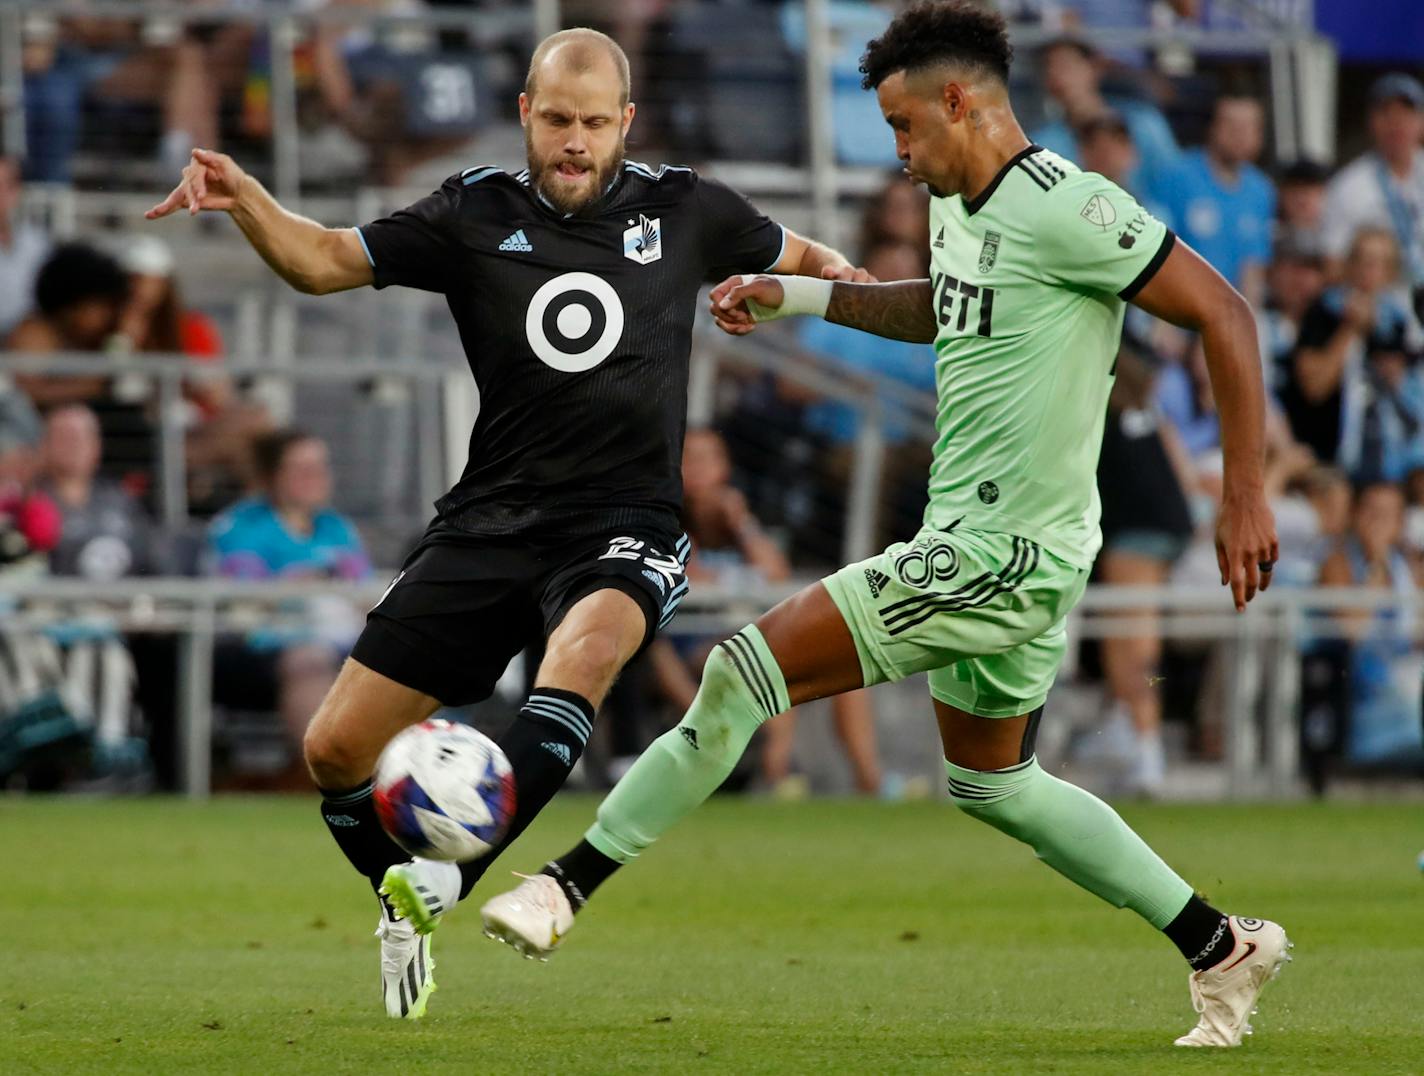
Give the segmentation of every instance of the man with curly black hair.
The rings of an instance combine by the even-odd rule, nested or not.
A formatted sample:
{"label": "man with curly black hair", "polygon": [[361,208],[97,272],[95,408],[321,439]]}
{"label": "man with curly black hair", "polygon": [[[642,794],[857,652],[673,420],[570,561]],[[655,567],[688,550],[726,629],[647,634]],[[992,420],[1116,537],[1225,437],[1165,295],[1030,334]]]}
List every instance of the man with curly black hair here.
{"label": "man with curly black hair", "polygon": [[800,703],[926,672],[942,739],[950,798],[966,813],[1027,844],[1052,868],[1115,906],[1130,908],[1168,936],[1192,966],[1190,988],[1201,1022],[1176,1042],[1184,1046],[1237,1046],[1263,984],[1288,958],[1286,933],[1274,922],[1223,915],[1200,898],[1103,801],[1041,770],[1034,753],[1035,730],[1066,647],[1064,619],[1081,595],[1101,542],[1095,472],[1126,303],[1202,334],[1223,428],[1225,496],[1217,533],[1219,567],[1239,612],[1268,583],[1278,544],[1263,489],[1264,391],[1251,310],[1230,285],[1115,184],[1029,142],[1008,103],[1007,76],[1011,50],[999,16],[959,0],[910,8],[867,48],[862,64],[866,88],[874,88],[908,174],[931,191],[932,279],[864,285],[776,276],[732,277],[712,291],[713,315],[734,336],[790,314],[813,314],[888,338],[935,343],[939,428],[924,526],[915,539],[843,569],[792,597],[718,647],[707,661],[699,694],[682,722],[650,747],[604,802],[583,843],[546,868],[568,898],[551,913],[490,901],[496,932],[540,955],[552,950],[591,890],[720,786],[761,722]]}

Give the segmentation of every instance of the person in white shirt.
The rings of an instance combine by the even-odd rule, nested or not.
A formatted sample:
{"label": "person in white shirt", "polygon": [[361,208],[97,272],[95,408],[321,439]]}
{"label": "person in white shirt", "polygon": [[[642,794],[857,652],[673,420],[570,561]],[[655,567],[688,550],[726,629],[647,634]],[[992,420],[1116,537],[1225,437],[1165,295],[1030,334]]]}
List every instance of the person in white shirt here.
{"label": "person in white shirt", "polygon": [[1343,168],[1328,186],[1324,224],[1324,241],[1327,253],[1338,264],[1344,258],[1355,235],[1364,226],[1384,227],[1394,233],[1402,255],[1404,277],[1413,293],[1415,313],[1424,318],[1424,146],[1424,85],[1409,75],[1394,72],[1378,79],[1370,90],[1369,130],[1374,147]]}
{"label": "person in white shirt", "polygon": [[12,157],[0,157],[0,337],[4,336],[30,312],[34,305],[34,287],[39,270],[50,253],[51,243],[44,231],[35,225],[18,219],[18,208],[21,192],[21,173],[19,161]]}

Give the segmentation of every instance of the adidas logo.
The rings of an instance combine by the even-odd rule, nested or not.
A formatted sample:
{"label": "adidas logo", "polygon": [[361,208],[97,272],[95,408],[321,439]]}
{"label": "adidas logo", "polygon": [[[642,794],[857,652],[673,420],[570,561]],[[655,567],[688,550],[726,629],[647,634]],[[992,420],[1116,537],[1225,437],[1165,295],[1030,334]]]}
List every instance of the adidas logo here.
{"label": "adidas logo", "polygon": [[572,766],[572,758],[570,748],[565,744],[553,742],[542,742],[541,747],[547,750],[562,762],[566,766]]}
{"label": "adidas logo", "polygon": [[679,731],[681,734],[695,750],[700,750],[697,740],[697,735],[695,729],[687,726],[679,726]]}
{"label": "adidas logo", "polygon": [[876,569],[866,568],[864,574],[873,598],[878,598],[884,588],[890,581],[890,576]]}
{"label": "adidas logo", "polygon": [[526,236],[523,230],[519,230],[505,238],[499,245],[498,250],[510,252],[532,252],[534,248]]}
{"label": "adidas logo", "polygon": [[944,248],[944,237],[945,229],[942,225],[938,232],[937,238],[933,241],[932,246],[936,248]]}

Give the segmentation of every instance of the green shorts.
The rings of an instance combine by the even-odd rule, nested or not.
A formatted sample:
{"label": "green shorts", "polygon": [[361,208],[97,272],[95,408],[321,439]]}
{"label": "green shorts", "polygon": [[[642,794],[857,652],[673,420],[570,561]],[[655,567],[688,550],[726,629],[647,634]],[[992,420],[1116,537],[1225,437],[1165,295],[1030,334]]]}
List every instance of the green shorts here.
{"label": "green shorts", "polygon": [[1064,618],[1085,589],[1088,573],[1026,539],[1007,534],[959,528],[946,532],[925,528],[910,543],[895,543],[881,554],[843,568],[823,581],[852,632],[867,686],[928,671],[933,698],[981,717],[1012,717],[1031,712],[1044,704],[1066,649]]}

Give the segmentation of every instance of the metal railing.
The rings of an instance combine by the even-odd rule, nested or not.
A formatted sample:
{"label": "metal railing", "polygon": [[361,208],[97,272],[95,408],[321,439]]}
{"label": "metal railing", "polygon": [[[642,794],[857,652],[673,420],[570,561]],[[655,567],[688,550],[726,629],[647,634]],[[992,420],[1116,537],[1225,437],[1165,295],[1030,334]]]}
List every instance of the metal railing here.
{"label": "metal railing", "polygon": [[[1276,589],[1258,596],[1243,616],[1231,611],[1229,595],[1221,589],[1090,587],[1069,619],[1069,635],[1074,649],[1083,639],[1120,637],[1140,630],[1141,609],[1153,609],[1162,638],[1215,643],[1228,663],[1221,721],[1226,734],[1222,764],[1227,794],[1242,800],[1299,796],[1300,661],[1306,642],[1342,636],[1334,617],[1344,611],[1407,611],[1412,625],[1408,638],[1416,650],[1424,641],[1424,594],[1406,601],[1387,591],[1360,588]],[[0,576],[0,597],[6,601],[6,628],[39,630],[65,619],[100,620],[118,632],[175,634],[180,638],[178,675],[182,789],[189,797],[204,798],[209,790],[213,725],[212,654],[217,635],[302,623],[303,615],[291,609],[306,599],[335,597],[367,607],[379,600],[385,583],[285,582],[249,583],[207,579],[132,579],[102,585],[89,580]],[[710,586],[694,587],[681,608],[675,630],[690,634],[732,632],[810,581],[745,589]]]}

